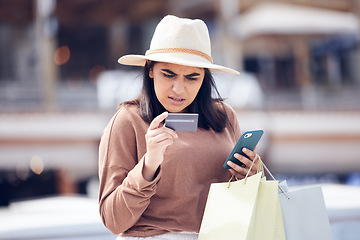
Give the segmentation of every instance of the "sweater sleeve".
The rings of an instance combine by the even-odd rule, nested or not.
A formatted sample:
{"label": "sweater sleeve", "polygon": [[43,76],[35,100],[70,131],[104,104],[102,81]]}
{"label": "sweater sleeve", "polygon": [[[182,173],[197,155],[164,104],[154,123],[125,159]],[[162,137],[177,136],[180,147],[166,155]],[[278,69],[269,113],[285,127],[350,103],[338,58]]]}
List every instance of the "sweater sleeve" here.
{"label": "sweater sleeve", "polygon": [[157,175],[155,179],[151,182],[146,181],[143,177],[142,172],[144,160],[144,156],[138,156],[138,141],[145,141],[145,139],[137,139],[135,126],[137,121],[142,121],[139,118],[134,120],[130,117],[135,114],[125,108],[121,108],[114,116],[104,131],[100,142],[99,151],[99,177],[100,181],[99,198],[99,209],[101,218],[105,226],[113,233],[117,235],[124,232],[135,224],[139,219],[150,203],[150,198],[155,194],[156,188],[156,184],[159,180],[161,176],[161,170]]}

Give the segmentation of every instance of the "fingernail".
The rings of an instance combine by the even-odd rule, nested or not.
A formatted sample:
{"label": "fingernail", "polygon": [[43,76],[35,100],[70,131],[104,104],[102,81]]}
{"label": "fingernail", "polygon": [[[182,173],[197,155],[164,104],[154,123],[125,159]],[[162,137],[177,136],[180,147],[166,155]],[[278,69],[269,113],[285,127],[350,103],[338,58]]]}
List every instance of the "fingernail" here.
{"label": "fingernail", "polygon": [[234,155],[235,159],[236,158],[240,157],[240,154],[236,153]]}
{"label": "fingernail", "polygon": [[244,151],[242,152],[247,152],[249,150],[246,148],[241,149]]}

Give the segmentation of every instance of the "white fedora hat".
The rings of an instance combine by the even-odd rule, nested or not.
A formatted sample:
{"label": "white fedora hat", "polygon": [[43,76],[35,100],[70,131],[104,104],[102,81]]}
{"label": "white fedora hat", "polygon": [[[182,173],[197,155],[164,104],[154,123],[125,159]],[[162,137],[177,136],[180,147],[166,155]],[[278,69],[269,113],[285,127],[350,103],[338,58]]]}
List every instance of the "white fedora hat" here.
{"label": "white fedora hat", "polygon": [[146,51],[145,55],[126,55],[118,59],[118,62],[125,65],[144,66],[147,60],[170,63],[188,66],[207,68],[212,72],[218,72],[236,74],[240,73],[230,68],[214,64],[211,55],[211,47],[209,33],[206,25],[202,20],[196,19],[195,20],[183,18],[179,18],[175,16],[169,15],[163,18],[159,23],[156,28],[150,45],[150,49]]}

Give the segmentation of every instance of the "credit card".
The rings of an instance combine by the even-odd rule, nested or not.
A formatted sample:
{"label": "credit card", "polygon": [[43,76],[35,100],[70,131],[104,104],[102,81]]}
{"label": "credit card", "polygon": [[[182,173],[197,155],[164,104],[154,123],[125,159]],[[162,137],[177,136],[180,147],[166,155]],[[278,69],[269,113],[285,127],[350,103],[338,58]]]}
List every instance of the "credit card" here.
{"label": "credit card", "polygon": [[176,131],[197,131],[198,125],[198,114],[190,113],[169,113],[168,117],[165,120],[165,126],[172,129]]}

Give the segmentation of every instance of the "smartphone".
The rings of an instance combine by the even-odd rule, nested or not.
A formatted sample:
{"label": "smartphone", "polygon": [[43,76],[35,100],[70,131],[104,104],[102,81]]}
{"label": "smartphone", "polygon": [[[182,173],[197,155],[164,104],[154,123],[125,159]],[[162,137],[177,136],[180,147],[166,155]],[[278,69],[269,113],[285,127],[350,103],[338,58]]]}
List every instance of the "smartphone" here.
{"label": "smartphone", "polygon": [[198,125],[198,114],[194,113],[169,113],[167,118],[165,120],[165,126],[172,129],[176,131],[197,131]]}
{"label": "smartphone", "polygon": [[253,130],[251,131],[247,131],[243,133],[237,142],[235,146],[223,165],[223,169],[228,169],[232,168],[226,162],[231,161],[238,165],[242,167],[246,166],[245,165],[237,159],[234,156],[235,153],[238,153],[243,156],[248,157],[241,149],[246,148],[252,151],[254,150],[257,144],[261,138],[263,134],[263,130]]}

